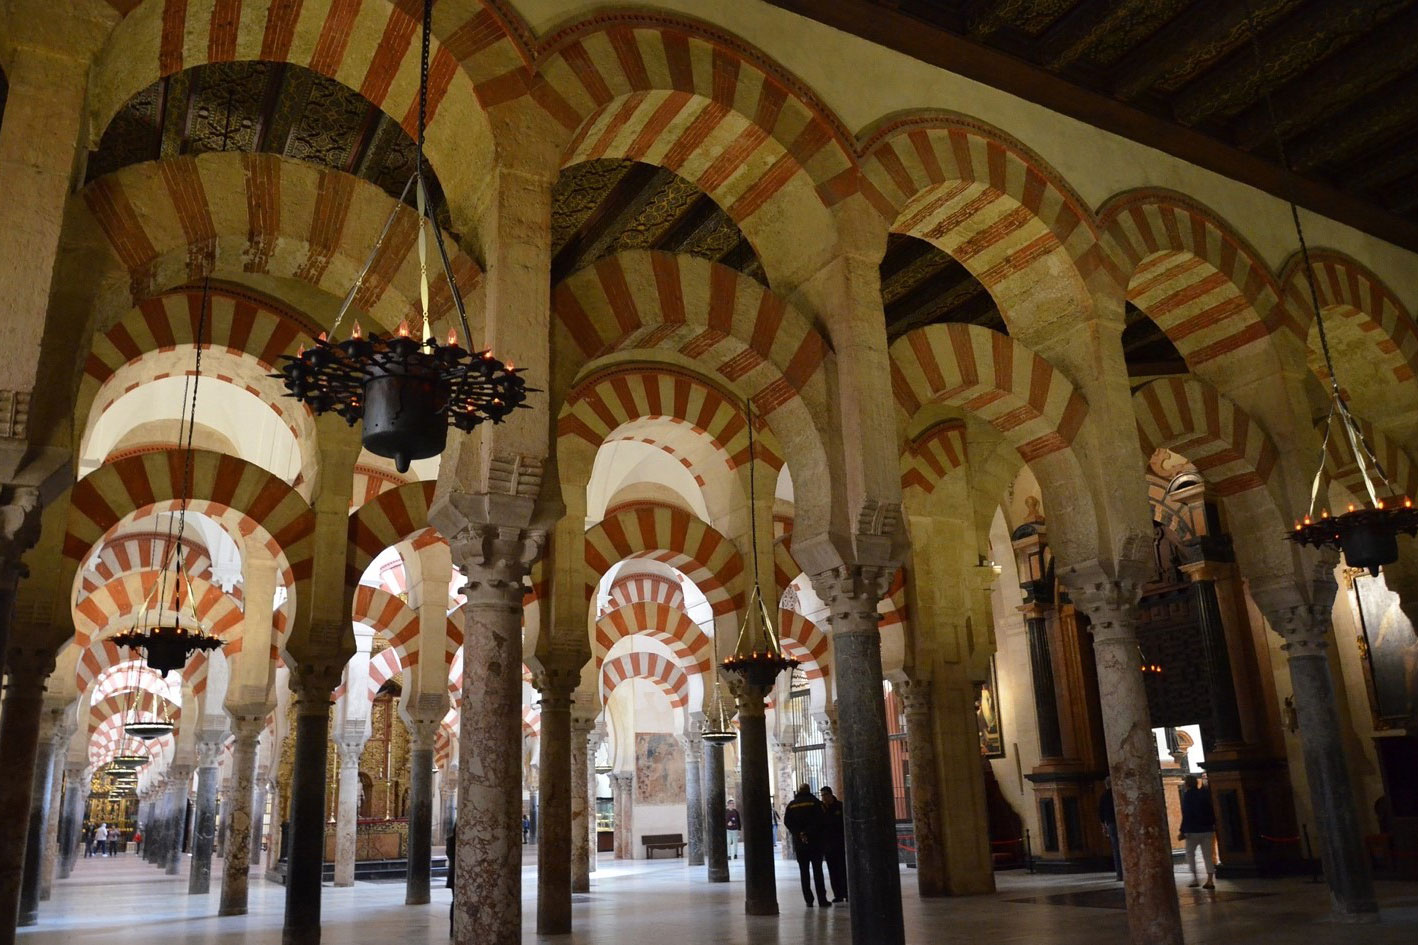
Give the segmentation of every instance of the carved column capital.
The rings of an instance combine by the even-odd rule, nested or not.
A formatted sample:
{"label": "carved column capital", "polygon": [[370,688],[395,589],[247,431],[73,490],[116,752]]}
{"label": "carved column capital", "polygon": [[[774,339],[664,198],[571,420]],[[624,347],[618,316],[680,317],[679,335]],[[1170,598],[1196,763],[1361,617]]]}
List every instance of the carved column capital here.
{"label": "carved column capital", "polygon": [[[1250,594],[1271,627],[1284,641],[1282,648],[1289,656],[1322,655],[1328,645],[1328,632],[1337,585],[1331,575],[1322,575],[1303,588],[1293,578],[1283,577],[1273,579],[1255,578],[1250,581]],[[1303,590],[1310,591],[1308,599]]]}
{"label": "carved column capital", "polygon": [[571,731],[573,738],[588,740],[596,725],[596,715],[573,704],[571,718]]}
{"label": "carved column capital", "polygon": [[840,566],[811,575],[811,579],[814,589],[829,609],[834,634],[846,630],[859,632],[876,626],[878,604],[889,588],[896,569],[894,566],[853,564]]}
{"label": "carved column capital", "polygon": [[409,717],[404,720],[409,732],[411,749],[432,750],[435,744],[436,738],[441,725],[441,719],[432,719],[425,717]]}
{"label": "carved column capital", "polygon": [[817,725],[824,744],[832,744],[838,740],[838,721],[834,713],[823,712],[813,713],[813,718]]}
{"label": "carved column capital", "polygon": [[1135,637],[1139,612],[1138,603],[1141,593],[1141,582],[1130,575],[1112,577],[1095,568],[1071,570],[1062,575],[1060,579],[1068,589],[1070,598],[1078,610],[1089,618],[1091,632],[1096,642],[1108,642],[1117,640],[1132,641]]}
{"label": "carved column capital", "polygon": [[467,578],[464,593],[470,602],[521,606],[524,593],[523,579],[542,552],[546,541],[546,531],[518,526],[507,526],[485,523],[469,524],[450,541],[454,558]]}
{"label": "carved column capital", "polygon": [[269,709],[244,707],[240,709],[229,709],[228,712],[231,723],[231,729],[236,740],[237,746],[247,745],[254,746],[265,726],[266,719]]}
{"label": "carved column capital", "polygon": [[226,732],[222,730],[202,730],[197,735],[195,745],[198,768],[214,767],[218,764],[226,738]]}
{"label": "carved column capital", "polygon": [[46,681],[56,664],[56,655],[53,649],[41,646],[29,646],[13,640],[7,652],[5,667],[8,681],[7,688],[14,689],[18,692],[38,697],[44,690]]}
{"label": "carved column capital", "polygon": [[176,795],[185,794],[189,788],[192,774],[195,769],[194,765],[182,763],[170,765],[167,772],[166,789]]}
{"label": "carved column capital", "polygon": [[897,696],[901,699],[904,712],[910,725],[916,721],[929,719],[933,704],[933,685],[930,679],[907,679],[893,683]]}
{"label": "carved column capital", "polygon": [[342,655],[333,653],[326,656],[303,660],[291,674],[289,684],[295,699],[297,715],[320,714],[327,713],[333,701],[334,690],[340,683],[347,660]]}

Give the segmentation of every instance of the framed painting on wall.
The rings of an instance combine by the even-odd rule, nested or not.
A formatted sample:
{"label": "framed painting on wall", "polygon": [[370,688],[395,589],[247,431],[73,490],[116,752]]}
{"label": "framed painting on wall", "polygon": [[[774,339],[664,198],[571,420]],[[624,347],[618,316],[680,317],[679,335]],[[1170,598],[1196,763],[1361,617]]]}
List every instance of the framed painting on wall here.
{"label": "framed painting on wall", "polygon": [[995,659],[992,654],[989,664],[988,678],[982,683],[978,684],[976,705],[981,755],[987,758],[1005,758],[1005,751],[1001,725]]}

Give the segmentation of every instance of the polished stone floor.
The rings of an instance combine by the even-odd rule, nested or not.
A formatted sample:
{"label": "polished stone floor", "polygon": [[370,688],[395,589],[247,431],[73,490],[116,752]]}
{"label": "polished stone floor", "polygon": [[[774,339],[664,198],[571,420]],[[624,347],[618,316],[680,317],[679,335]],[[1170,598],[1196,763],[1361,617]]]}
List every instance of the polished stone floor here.
{"label": "polished stone floor", "polygon": [[[535,864],[524,866],[525,943],[544,941],[578,945],[806,945],[849,942],[848,915],[844,909],[804,909],[796,884],[796,869],[778,862],[781,917],[769,918],[743,916],[741,861],[731,863],[732,883],[712,886],[703,882],[701,868],[687,869],[683,861],[617,862],[605,855],[593,879],[592,893],[575,897],[576,933],[544,940],[535,934]],[[52,899],[43,904],[40,925],[20,931],[23,945],[97,945],[101,943],[224,945],[280,943],[284,887],[259,881],[252,887],[250,914],[243,917],[216,918],[220,869],[208,896],[187,896],[187,875],[168,877],[130,855],[120,858],[81,860],[72,878],[57,882]],[[914,893],[914,873],[903,871],[907,942],[1093,945],[1127,942],[1120,890],[1109,878],[1001,873],[994,896],[922,902]],[[1270,945],[1411,945],[1418,940],[1418,883],[1379,883],[1383,922],[1355,928],[1328,921],[1326,889],[1301,879],[1222,881],[1214,895],[1186,888],[1187,877],[1178,875],[1186,934],[1189,945],[1247,943]],[[360,883],[351,888],[324,890],[324,945],[442,945],[447,942],[448,890],[437,888],[433,905],[405,907],[402,883]]]}

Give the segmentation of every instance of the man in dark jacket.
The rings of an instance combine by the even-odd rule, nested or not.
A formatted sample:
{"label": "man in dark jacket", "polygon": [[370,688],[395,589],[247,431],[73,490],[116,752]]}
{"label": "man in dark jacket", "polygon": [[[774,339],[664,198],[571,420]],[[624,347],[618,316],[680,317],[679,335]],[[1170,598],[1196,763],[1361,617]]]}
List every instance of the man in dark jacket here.
{"label": "man in dark jacket", "polygon": [[812,793],[809,785],[803,783],[792,801],[788,804],[784,816],[784,824],[792,838],[800,871],[802,887],[807,906],[812,907],[814,903],[812,886],[809,877],[809,866],[815,879],[818,905],[830,908],[831,902],[827,899],[823,874],[824,830],[824,811],[821,803]]}
{"label": "man in dark jacket", "polygon": [[841,800],[837,798],[830,787],[824,786],[819,790],[824,814],[824,846],[823,853],[832,889],[834,903],[847,901],[847,883],[845,853],[844,810]]}
{"label": "man in dark jacket", "polygon": [[[1184,780],[1185,788],[1181,797],[1181,808],[1182,820],[1178,838],[1184,840],[1187,861],[1193,877],[1189,887],[1201,886],[1206,889],[1214,889],[1215,839],[1215,816],[1208,787],[1199,786],[1197,776],[1187,775]],[[1206,879],[1205,884],[1200,884],[1195,858],[1198,847],[1203,854]]]}

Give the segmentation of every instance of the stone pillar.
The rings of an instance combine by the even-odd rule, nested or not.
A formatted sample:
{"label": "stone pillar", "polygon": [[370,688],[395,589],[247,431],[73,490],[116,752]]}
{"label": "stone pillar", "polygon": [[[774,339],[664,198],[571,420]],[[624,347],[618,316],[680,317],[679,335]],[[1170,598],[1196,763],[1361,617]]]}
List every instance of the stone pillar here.
{"label": "stone pillar", "polygon": [[705,846],[707,880],[711,883],[729,883],[729,874],[727,854],[727,838],[725,832],[726,803],[724,761],[724,745],[707,741],[703,742],[704,758],[703,773],[704,781],[703,794],[704,798]]}
{"label": "stone pillar", "polygon": [[206,895],[210,890],[212,857],[214,849],[216,829],[218,774],[217,764],[220,757],[225,733],[219,731],[200,734],[197,743],[197,780],[191,867],[188,890],[190,895]]}
{"label": "stone pillar", "polygon": [[255,784],[252,805],[250,836],[250,861],[260,870],[264,869],[263,846],[265,827],[265,818],[270,787],[269,772],[265,767],[258,767],[254,779]]}
{"label": "stone pillar", "polygon": [[540,549],[540,535],[520,529],[470,524],[450,542],[465,575],[463,691],[460,713],[458,841],[454,906],[454,942],[458,945],[519,945],[522,941],[521,878],[521,696],[523,579]]}
{"label": "stone pillar", "polygon": [[180,869],[187,824],[187,813],[190,784],[194,768],[192,764],[173,764],[169,769],[172,806],[170,842],[164,867],[167,875],[177,875]]}
{"label": "stone pillar", "polygon": [[1039,737],[1041,759],[1063,758],[1063,745],[1049,636],[1047,616],[1037,615],[1027,617],[1027,631],[1033,688],[1033,694]]}
{"label": "stone pillar", "polygon": [[603,720],[598,719],[588,739],[588,775],[587,786],[588,808],[589,848],[588,873],[593,873],[598,869],[599,849],[598,805],[599,776],[596,771],[594,760],[601,745],[606,739],[606,728]]}
{"label": "stone pillar", "polygon": [[60,835],[63,828],[64,813],[62,801],[65,754],[69,743],[78,726],[73,711],[63,713],[54,733],[51,764],[50,793],[44,830],[44,840],[40,878],[40,901],[46,901],[51,897],[60,845]]}
{"label": "stone pillar", "polygon": [[590,761],[589,739],[594,728],[594,719],[590,714],[573,709],[570,724],[570,749],[571,831],[570,880],[572,892],[586,893],[590,891],[590,864],[594,854],[595,817],[591,799],[593,784],[591,779],[594,774]]}
{"label": "stone pillar", "polygon": [[51,806],[56,749],[55,740],[60,728],[63,709],[47,706],[41,713],[39,735],[32,775],[30,809],[24,857],[18,925],[22,927],[35,924],[38,920],[38,913],[44,849],[46,842],[46,828],[51,818]]}
{"label": "stone pillar", "polygon": [[54,655],[47,651],[14,646],[9,650],[3,708],[0,712],[0,758],[4,759],[7,776],[0,779],[0,809],[7,814],[0,818],[0,945],[13,945],[19,917],[23,867],[30,826],[37,758],[40,748],[40,729],[46,679],[54,667]]}
{"label": "stone pillar", "polygon": [[771,690],[739,681],[734,686],[738,699],[740,763],[740,790],[738,804],[741,814],[745,884],[745,912],[750,915],[778,915],[772,841],[771,804],[765,710],[765,698]]}
{"label": "stone pillar", "polygon": [[1271,626],[1285,641],[1282,647],[1287,656],[1312,808],[1316,818],[1325,878],[1331,892],[1331,906],[1335,918],[1346,921],[1377,921],[1378,909],[1356,809],[1355,795],[1348,767],[1327,652],[1331,615],[1337,586],[1328,572],[1311,582],[1313,600],[1306,602],[1291,582],[1265,587],[1253,580],[1251,593]]}
{"label": "stone pillar", "polygon": [[1136,628],[1139,585],[1131,581],[1110,579],[1096,571],[1087,578],[1075,571],[1069,583],[1071,597],[1078,610],[1089,617],[1092,632],[1105,735],[1120,842],[1129,929],[1133,945],[1182,945],[1180,914],[1171,853],[1171,839],[1143,678],[1139,671]]}
{"label": "stone pillar", "polygon": [[614,827],[614,859],[635,859],[632,819],[633,819],[633,808],[634,774],[616,772],[609,775],[612,787]]}
{"label": "stone pillar", "polygon": [[[824,712],[814,715],[823,743],[823,749],[822,786],[832,787],[834,791],[840,792],[843,787],[841,771],[841,754],[838,736],[838,721],[835,713]],[[796,791],[796,784],[792,790]]]}
{"label": "stone pillar", "polygon": [[582,791],[574,788],[572,765],[572,695],[579,682],[581,661],[574,656],[547,662],[536,675],[535,683],[540,693],[541,727],[537,830],[538,857],[537,902],[537,932],[542,935],[570,933],[572,892],[572,795]]}
{"label": "stone pillar", "polygon": [[1213,736],[1217,745],[1235,745],[1244,741],[1225,627],[1215,580],[1205,571],[1193,566],[1184,569],[1192,579],[1192,591],[1206,666],[1209,700],[1213,718]]}
{"label": "stone pillar", "polygon": [[685,766],[687,832],[687,866],[702,866],[705,861],[705,833],[702,765],[703,753],[703,742],[700,732],[700,722],[692,721],[688,729],[679,739],[684,752]]}
{"label": "stone pillar", "polygon": [[855,945],[904,945],[904,936],[893,794],[883,692],[877,605],[893,574],[892,568],[856,565],[839,568],[813,576],[814,587],[829,608],[842,758],[841,796],[844,803],[852,938]]}
{"label": "stone pillar", "polygon": [[334,887],[348,887],[354,884],[355,876],[358,806],[360,788],[359,767],[367,739],[361,735],[356,737],[342,737],[335,744],[338,757],[338,777],[335,836]]}
{"label": "stone pillar", "polygon": [[947,894],[947,866],[944,844],[940,790],[932,718],[933,713],[932,684],[929,679],[915,679],[895,684],[895,691],[902,700],[906,719],[907,742],[910,761],[910,795],[916,852],[918,890],[921,897],[939,897]]}
{"label": "stone pillar", "polygon": [[[458,766],[456,762],[450,761],[443,771],[439,788],[440,801],[442,806],[441,811],[442,826],[441,833],[446,846],[447,837],[455,829],[456,823],[457,796],[456,790]],[[456,848],[456,841],[451,845]]]}
{"label": "stone pillar", "polygon": [[434,748],[434,742],[439,726],[439,719],[414,719],[406,721],[410,730],[410,779],[408,821],[409,839],[405,902],[409,905],[428,904],[431,900],[430,888],[431,880]]}
{"label": "stone pillar", "polygon": [[259,709],[254,712],[231,713],[232,728],[235,738],[231,763],[231,787],[227,804],[227,836],[219,915],[245,915],[248,907],[248,877],[250,861],[252,784],[257,742],[265,724],[265,712]]}
{"label": "stone pillar", "polygon": [[321,664],[302,668],[292,673],[291,687],[295,700],[295,741],[291,788],[290,818],[291,822],[282,945],[318,945],[321,933],[321,907],[324,849],[326,771],[332,692],[340,677],[341,666]]}
{"label": "stone pillar", "polygon": [[785,827],[781,826],[781,819],[790,800],[795,794],[797,787],[794,762],[794,752],[789,744],[778,744],[774,751],[776,767],[776,777],[774,807],[780,820],[779,837],[781,842],[780,855],[782,860],[795,861],[795,855]]}
{"label": "stone pillar", "polygon": [[59,878],[64,879],[71,875],[80,846],[83,815],[89,789],[86,765],[82,762],[70,762],[64,769],[65,785],[63,803],[63,818],[60,825]]}
{"label": "stone pillar", "polygon": [[143,851],[143,860],[150,865],[158,862],[158,852],[162,845],[162,829],[164,824],[165,796],[160,786],[151,786],[149,796],[142,804],[147,813],[146,838]]}

